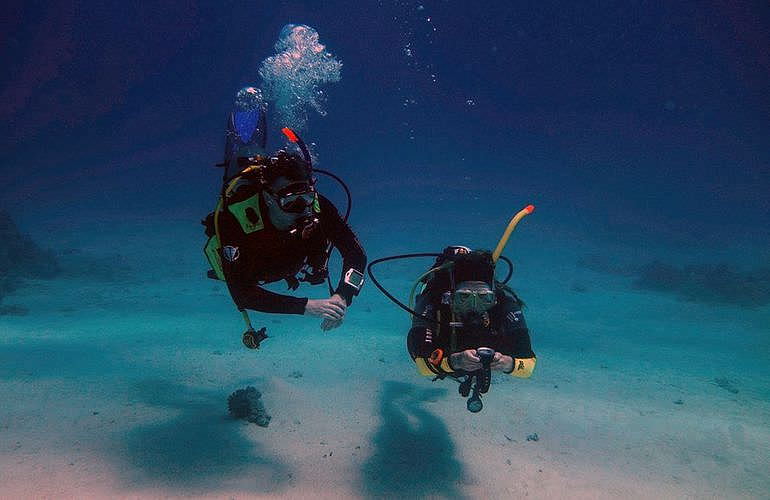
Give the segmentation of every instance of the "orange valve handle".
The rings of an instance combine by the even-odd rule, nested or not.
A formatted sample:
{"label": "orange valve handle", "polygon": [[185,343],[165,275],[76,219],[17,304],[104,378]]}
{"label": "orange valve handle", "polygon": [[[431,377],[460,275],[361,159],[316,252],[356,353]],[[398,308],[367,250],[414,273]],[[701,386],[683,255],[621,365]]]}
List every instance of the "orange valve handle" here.
{"label": "orange valve handle", "polygon": [[443,359],[444,355],[444,353],[442,349],[435,349],[431,354],[429,358],[429,362],[435,367],[438,367],[441,363]]}
{"label": "orange valve handle", "polygon": [[294,131],[290,128],[289,127],[285,127],[281,129],[281,131],[287,138],[287,139],[293,143],[297,143],[298,141],[298,137]]}

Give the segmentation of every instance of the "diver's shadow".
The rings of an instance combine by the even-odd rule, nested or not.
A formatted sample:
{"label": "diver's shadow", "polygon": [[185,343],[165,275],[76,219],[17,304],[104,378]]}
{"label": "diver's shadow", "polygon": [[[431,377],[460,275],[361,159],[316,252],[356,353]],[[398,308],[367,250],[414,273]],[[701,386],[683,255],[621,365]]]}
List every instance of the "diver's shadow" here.
{"label": "diver's shadow", "polygon": [[251,491],[255,493],[279,491],[287,479],[287,469],[285,465],[270,458],[242,433],[243,423],[228,417],[225,412],[227,396],[215,391],[193,390],[187,387],[162,381],[143,381],[139,392],[145,403],[170,410],[176,414],[158,423],[139,426],[122,437],[119,448],[126,463],[123,473],[127,481],[133,486],[152,486],[171,487],[187,491],[210,491],[225,487]]}
{"label": "diver's shadow", "polygon": [[361,473],[363,493],[369,497],[423,498],[427,496],[446,498],[464,498],[457,486],[464,478],[464,467],[455,456],[455,448],[448,430],[442,420],[423,408],[424,400],[447,392],[443,389],[421,389],[415,386],[399,382],[388,381],[384,383],[380,404],[381,426],[372,438],[373,453],[364,465]]}

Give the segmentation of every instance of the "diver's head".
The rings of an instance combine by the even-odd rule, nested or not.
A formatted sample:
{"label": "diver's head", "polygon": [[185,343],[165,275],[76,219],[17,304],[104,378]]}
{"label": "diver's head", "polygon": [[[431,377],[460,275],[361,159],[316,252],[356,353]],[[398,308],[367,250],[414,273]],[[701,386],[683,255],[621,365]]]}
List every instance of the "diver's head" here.
{"label": "diver's head", "polygon": [[280,178],[284,178],[290,182],[312,184],[313,181],[311,168],[307,161],[299,154],[280,149],[265,159],[264,181],[268,188],[282,188]]}
{"label": "diver's head", "polygon": [[449,247],[449,249],[462,249],[459,251],[455,250],[455,253],[448,259],[453,262],[452,269],[452,276],[456,288],[459,283],[469,281],[479,281],[487,283],[492,287],[494,286],[494,281],[495,263],[490,252],[486,250],[468,250],[467,247]]}
{"label": "diver's head", "polygon": [[492,308],[496,303],[496,295],[492,285],[483,281],[473,281],[469,280],[458,283],[451,297],[451,306],[452,312],[458,316],[465,323],[481,323],[488,310]]}
{"label": "diver's head", "polygon": [[484,318],[488,318],[487,311],[496,304],[496,298],[494,276],[494,264],[490,252],[483,250],[476,250],[468,252],[463,252],[455,255],[453,259],[454,263],[452,271],[454,286],[451,296],[451,311],[458,316],[463,323],[470,324],[485,323]]}
{"label": "diver's head", "polygon": [[266,166],[264,172],[264,185],[265,201],[270,213],[271,220],[278,229],[288,229],[293,223],[302,218],[311,215],[316,198],[315,183],[309,166],[305,160],[299,155],[280,150],[272,156],[266,159]]}

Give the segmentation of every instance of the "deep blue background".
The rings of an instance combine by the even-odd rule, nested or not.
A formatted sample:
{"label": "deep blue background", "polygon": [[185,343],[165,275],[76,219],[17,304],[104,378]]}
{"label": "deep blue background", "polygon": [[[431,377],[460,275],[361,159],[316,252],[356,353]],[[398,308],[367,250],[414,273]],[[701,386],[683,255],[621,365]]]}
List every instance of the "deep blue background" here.
{"label": "deep blue background", "polygon": [[770,5],[766,2],[623,2],[489,2],[477,5],[462,1],[266,2],[20,2],[2,7],[0,206],[15,210],[68,210],[86,215],[154,213],[162,209],[190,215],[192,224],[213,201],[218,173],[208,166],[220,160],[225,117],[238,87],[258,83],[257,67],[271,53],[281,27],[288,22],[309,24],[319,31],[322,43],[344,63],[341,83],[328,87],[328,116],[312,119],[306,139],[316,143],[321,162],[349,179],[360,210],[387,208],[376,200],[406,200],[464,186],[458,193],[488,193],[541,203],[553,219],[588,218],[595,234],[621,238],[624,233],[659,234],[691,243],[729,239],[769,240],[770,145]]}

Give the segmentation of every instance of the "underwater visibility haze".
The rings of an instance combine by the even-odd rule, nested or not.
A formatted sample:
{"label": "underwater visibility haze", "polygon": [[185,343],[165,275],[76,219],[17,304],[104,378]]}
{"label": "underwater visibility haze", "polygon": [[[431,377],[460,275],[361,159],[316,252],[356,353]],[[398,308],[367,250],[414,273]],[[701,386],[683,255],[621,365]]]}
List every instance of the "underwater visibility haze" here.
{"label": "underwater visibility haze", "polygon": [[491,2],[372,0],[357,2],[86,2],[73,0],[4,3],[0,117],[0,498],[767,498],[770,487],[770,47],[770,6],[762,2]]}

